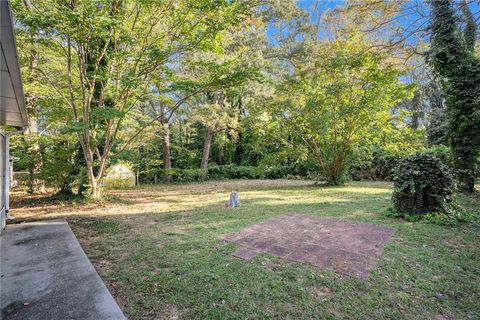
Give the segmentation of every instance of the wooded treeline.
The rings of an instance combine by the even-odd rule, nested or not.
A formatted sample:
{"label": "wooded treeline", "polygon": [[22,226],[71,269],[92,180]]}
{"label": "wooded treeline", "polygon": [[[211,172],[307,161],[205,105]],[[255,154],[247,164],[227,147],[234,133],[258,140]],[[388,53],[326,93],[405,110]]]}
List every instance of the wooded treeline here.
{"label": "wooded treeline", "polygon": [[[392,1],[351,1],[335,5],[319,2],[305,6],[292,1],[257,0],[235,1],[210,0],[152,1],[104,0],[32,1],[12,0],[29,118],[28,133],[13,140],[12,153],[21,157],[15,169],[29,171],[29,191],[42,193],[46,185],[68,194],[75,192],[97,199],[102,197],[103,180],[109,167],[119,161],[129,163],[145,183],[157,181],[192,181],[209,178],[255,178],[316,177],[332,184],[341,184],[347,179],[388,179],[396,160],[416,152],[432,153],[456,169],[465,190],[471,192],[478,162],[480,116],[479,95],[479,51],[476,43],[478,21],[467,2],[436,1],[431,3]],[[408,17],[416,23],[402,22],[401,17]]]}

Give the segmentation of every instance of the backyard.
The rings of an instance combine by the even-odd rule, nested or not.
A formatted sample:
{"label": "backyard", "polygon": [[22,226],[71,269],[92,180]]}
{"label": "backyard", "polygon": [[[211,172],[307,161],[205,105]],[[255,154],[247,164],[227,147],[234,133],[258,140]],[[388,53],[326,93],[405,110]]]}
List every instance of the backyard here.
{"label": "backyard", "polygon": [[[104,202],[88,203],[62,200],[48,195],[29,195],[21,191],[13,192],[12,205],[17,222],[57,218],[66,218],[86,253],[126,315],[130,319],[247,319],[270,318],[297,319],[476,319],[480,313],[480,232],[478,222],[446,226],[387,217],[388,209],[391,205],[392,184],[388,182],[349,182],[345,186],[327,187],[308,180],[229,180],[198,183],[142,186],[123,190],[110,190]],[[385,247],[377,268],[371,270],[369,280],[363,280],[263,253],[250,260],[242,260],[231,255],[240,246],[218,239],[223,235],[286,213],[329,217],[392,227],[396,230]],[[459,195],[458,202],[470,212],[478,214],[480,197],[478,192],[469,196]],[[231,190],[239,191],[242,207],[233,209],[225,207]]]}
{"label": "backyard", "polygon": [[0,93],[0,318],[5,320],[242,319],[408,319],[459,320],[480,319],[480,2],[476,0],[334,0],[68,0],[1,0]]}

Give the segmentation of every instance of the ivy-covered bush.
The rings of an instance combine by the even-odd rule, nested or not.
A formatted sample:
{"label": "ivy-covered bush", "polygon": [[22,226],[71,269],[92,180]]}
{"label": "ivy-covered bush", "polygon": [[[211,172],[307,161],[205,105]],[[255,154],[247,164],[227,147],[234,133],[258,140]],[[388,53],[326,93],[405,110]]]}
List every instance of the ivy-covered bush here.
{"label": "ivy-covered bush", "polygon": [[447,166],[453,170],[454,167],[453,158],[452,152],[450,147],[440,144],[428,148],[421,152],[424,154],[430,155],[435,158],[439,160],[445,165]]}
{"label": "ivy-covered bush", "polygon": [[450,204],[454,202],[456,187],[454,177],[449,168],[439,160],[427,154],[407,157],[400,161],[394,171],[394,190],[392,198],[395,210],[400,213],[411,215],[425,215],[429,213],[442,212],[448,212]]}

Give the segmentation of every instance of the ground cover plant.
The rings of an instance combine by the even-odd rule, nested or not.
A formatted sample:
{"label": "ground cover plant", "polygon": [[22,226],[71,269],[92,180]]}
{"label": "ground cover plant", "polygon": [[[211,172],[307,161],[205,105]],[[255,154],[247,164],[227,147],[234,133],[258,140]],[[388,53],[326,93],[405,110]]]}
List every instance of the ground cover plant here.
{"label": "ground cover plant", "polygon": [[[255,319],[259,318],[324,319],[476,319],[480,311],[480,274],[478,268],[480,261],[480,236],[478,223],[474,221],[453,226],[440,226],[432,223],[410,222],[385,215],[391,203],[392,184],[385,182],[352,182],[340,187],[328,187],[304,180],[239,180],[235,181],[215,181],[191,184],[144,186],[126,190],[111,190],[106,202],[85,204],[53,199],[48,196],[14,194],[15,215],[19,221],[59,217],[65,217],[79,239],[85,251],[128,317],[132,319]],[[368,281],[339,275],[332,272],[262,254],[247,262],[230,256],[239,246],[219,241],[219,236],[288,212],[318,216],[327,216],[394,227],[396,231],[386,246],[377,270],[372,271]],[[471,212],[478,214],[480,199],[478,193],[472,196],[459,195],[458,203]],[[242,208],[226,209],[225,205],[231,190],[239,190],[242,203]]]}

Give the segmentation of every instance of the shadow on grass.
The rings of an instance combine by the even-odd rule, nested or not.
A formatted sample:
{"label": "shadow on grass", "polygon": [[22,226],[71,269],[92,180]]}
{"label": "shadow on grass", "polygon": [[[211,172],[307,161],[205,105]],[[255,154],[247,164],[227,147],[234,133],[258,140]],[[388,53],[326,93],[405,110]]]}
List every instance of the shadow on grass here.
{"label": "shadow on grass", "polygon": [[[104,201],[98,202],[85,202],[83,198],[76,195],[50,194],[29,194],[17,192],[12,193],[10,204],[12,208],[26,208],[64,206],[76,206],[89,205],[107,206],[110,204],[116,204],[131,205],[162,201],[170,203],[181,203],[184,197],[193,197],[201,195],[211,195],[219,193],[224,193],[227,198],[230,191],[235,190],[242,192],[253,192],[258,191],[273,192],[277,191],[302,190],[310,191],[321,190],[327,193],[357,194],[364,195],[365,191],[354,189],[358,186],[366,190],[387,189],[390,187],[388,182],[352,182],[344,186],[331,186],[314,181],[304,180],[225,180],[223,181],[211,181],[189,184],[170,184],[144,185],[132,188],[119,190],[109,190],[108,195]],[[184,190],[190,186],[189,192]],[[286,182],[286,186],[281,184]],[[279,197],[283,194],[279,192]],[[269,185],[270,181],[273,185]]]}
{"label": "shadow on grass", "polygon": [[[384,196],[391,192],[388,188],[389,184],[382,182],[353,182],[341,187],[319,186],[280,186],[269,189],[275,191],[300,191],[291,198],[283,198],[281,194],[259,194],[246,196],[242,201],[242,207],[233,209],[225,208],[226,200],[211,201],[207,204],[202,204],[201,200],[195,199],[195,195],[187,193],[173,193],[169,190],[160,196],[158,188],[152,190],[155,194],[147,198],[135,199],[137,193],[148,193],[150,189],[140,189],[122,190],[118,193],[112,192],[108,201],[97,204],[89,204],[75,203],[76,199],[71,199],[54,196],[42,196],[37,202],[28,197],[23,203],[20,198],[14,204],[18,206],[26,204],[26,208],[37,206],[42,203],[49,206],[48,219],[64,218],[74,223],[83,220],[123,221],[136,227],[147,229],[160,223],[175,224],[194,224],[201,228],[217,225],[222,225],[230,231],[234,231],[235,227],[248,226],[278,215],[293,213],[327,216],[367,223],[384,224],[396,227],[413,225],[401,219],[385,216],[390,204],[389,197]],[[155,204],[160,202],[165,203],[167,209],[156,212],[149,212],[148,205]],[[26,219],[19,218],[16,222],[46,220],[41,211],[44,207],[39,207],[40,213],[39,217],[31,216]],[[310,194],[306,195],[300,190],[320,190],[319,194]],[[471,202],[470,207],[478,206],[480,198],[474,199],[468,198]],[[224,184],[223,189],[214,190],[217,192],[228,191],[232,184]],[[168,209],[168,205],[183,203],[184,207]],[[184,194],[191,196],[192,200],[184,201]],[[245,193],[253,192],[257,189],[246,188]],[[120,193],[128,192],[128,197],[121,197]],[[147,205],[142,208],[136,208],[135,204]],[[206,191],[204,196],[217,195]],[[59,206],[59,213],[55,214],[55,206]],[[110,204],[121,205],[120,207],[109,207]],[[74,213],[66,216],[66,210]],[[263,191],[269,191],[264,188],[258,188]]]}
{"label": "shadow on grass", "polygon": [[15,208],[23,208],[44,206],[56,206],[65,205],[80,204],[84,202],[83,198],[77,195],[68,195],[60,193],[50,194],[26,194],[28,193],[21,194],[17,193],[13,193],[10,199],[10,207]]}

